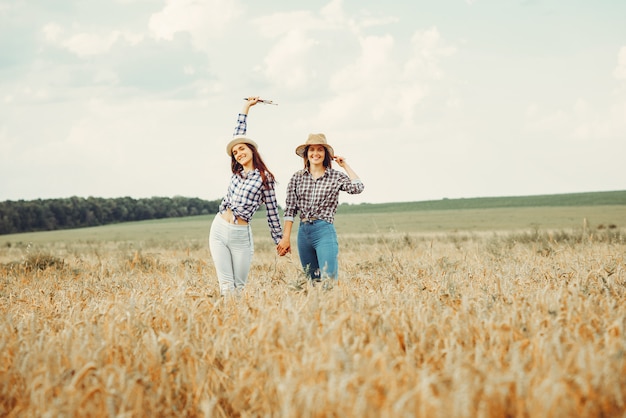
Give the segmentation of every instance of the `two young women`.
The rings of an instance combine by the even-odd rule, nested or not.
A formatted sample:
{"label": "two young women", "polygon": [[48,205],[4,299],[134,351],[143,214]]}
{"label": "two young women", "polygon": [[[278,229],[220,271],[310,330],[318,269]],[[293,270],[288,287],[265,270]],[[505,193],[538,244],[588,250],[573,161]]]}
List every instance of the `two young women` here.
{"label": "two young women", "polygon": [[[293,175],[288,184],[286,206],[284,213],[284,234],[281,228],[275,192],[275,179],[262,160],[255,142],[246,136],[248,110],[259,101],[259,97],[250,97],[238,117],[233,138],[227,146],[227,153],[231,158],[232,177],[227,192],[220,205],[218,213],[212,223],[209,239],[210,250],[217,270],[220,293],[224,295],[243,288],[246,284],[254,249],[252,233],[249,223],[262,202],[266,205],[268,225],[279,255],[283,256],[291,251],[290,237],[295,216],[300,213],[300,224],[297,241],[300,260],[305,273],[311,280],[338,279],[338,241],[333,223],[338,203],[338,196],[340,191],[356,194],[364,191],[364,185],[343,157],[335,156],[333,148],[327,143],[324,134],[311,134],[305,143],[296,148],[296,154],[304,159],[304,168]],[[345,170],[346,174],[332,168],[333,159]]]}

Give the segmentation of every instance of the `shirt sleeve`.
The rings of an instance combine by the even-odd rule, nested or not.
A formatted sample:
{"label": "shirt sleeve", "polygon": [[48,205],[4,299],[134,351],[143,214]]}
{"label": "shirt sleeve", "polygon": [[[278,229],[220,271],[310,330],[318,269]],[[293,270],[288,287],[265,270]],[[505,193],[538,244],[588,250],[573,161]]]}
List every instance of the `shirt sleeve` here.
{"label": "shirt sleeve", "polygon": [[271,235],[275,243],[278,244],[282,238],[283,234],[279,216],[277,203],[275,191],[273,187],[263,191],[264,195],[264,199],[266,208],[267,220]]}
{"label": "shirt sleeve", "polygon": [[350,194],[360,194],[364,189],[364,185],[360,179],[358,178],[352,180],[344,173],[342,173],[341,178],[341,183],[340,190],[344,191]]}
{"label": "shirt sleeve", "polygon": [[233,136],[241,135],[245,135],[247,131],[247,115],[245,114],[239,113],[237,119],[237,123],[234,131]]}
{"label": "shirt sleeve", "polygon": [[291,177],[291,178],[288,184],[287,189],[286,204],[284,212],[284,221],[289,221],[293,222],[296,215],[298,211],[298,206],[296,190],[298,172]]}

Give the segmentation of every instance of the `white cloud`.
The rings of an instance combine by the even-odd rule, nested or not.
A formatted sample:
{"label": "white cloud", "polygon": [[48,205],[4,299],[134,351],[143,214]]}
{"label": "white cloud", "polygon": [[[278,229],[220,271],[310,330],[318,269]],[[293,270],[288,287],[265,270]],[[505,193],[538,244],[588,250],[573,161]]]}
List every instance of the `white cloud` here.
{"label": "white cloud", "polygon": [[614,71],[613,74],[615,78],[621,81],[626,81],[626,46],[622,46],[618,54],[618,62],[617,66]]}
{"label": "white cloud", "polygon": [[[316,116],[317,124],[336,127],[355,114],[364,115],[363,125],[375,124],[390,118],[396,125],[400,118],[406,123],[411,124],[415,105],[427,96],[430,82],[444,78],[440,63],[442,59],[455,53],[456,49],[445,41],[436,28],[414,32],[409,49],[397,45],[391,34],[367,35],[365,30],[374,26],[383,27],[397,21],[396,17],[376,17],[365,11],[356,16],[345,16],[341,0],[333,0],[317,14],[301,11],[278,13],[255,20],[261,34],[270,39],[278,38],[264,60],[263,72],[266,78],[279,88],[287,87],[291,91],[319,86],[316,90],[331,97],[319,105],[320,113]],[[459,100],[453,97],[454,101],[458,106]]]}
{"label": "white cloud", "polygon": [[[0,41],[6,77],[0,83],[0,154],[1,197],[96,195],[190,194],[218,198],[227,182],[211,178],[229,174],[221,139],[229,136],[244,94],[261,94],[277,101],[281,105],[256,107],[250,127],[283,185],[302,162],[296,159],[292,148],[310,132],[323,131],[367,182],[367,192],[349,199],[377,201],[489,193],[548,192],[550,181],[528,172],[529,165],[556,171],[553,181],[565,179],[553,161],[567,161],[572,168],[588,162],[589,149],[607,150],[603,173],[587,173],[590,187],[608,187],[623,178],[618,156],[626,154],[626,45],[619,39],[621,6],[610,7],[603,16],[571,10],[559,5],[554,15],[544,15],[515,3],[482,13],[474,0],[432,4],[425,13],[413,4],[325,0],[312,5],[299,2],[245,2],[241,0],[115,0],[85,8],[73,0],[26,2],[0,0]],[[388,171],[404,176],[431,174],[438,179],[413,190],[392,189],[380,174]],[[555,18],[571,11],[587,18],[588,30],[581,32],[573,20]],[[393,158],[380,158],[380,144],[396,151]],[[582,49],[562,48],[561,40],[590,46]],[[531,37],[523,30],[538,17],[544,24],[534,27]],[[523,107],[532,100],[536,103],[524,116]],[[605,53],[607,42],[622,46]],[[532,71],[539,63],[545,64],[545,71]],[[563,36],[550,38],[556,27]],[[467,10],[477,11],[468,22]],[[413,164],[415,155],[428,156]]]}
{"label": "white cloud", "polygon": [[390,25],[398,22],[400,18],[389,16],[378,16],[372,15],[366,10],[362,10],[357,17],[348,16],[344,13],[342,0],[333,0],[321,10],[320,14],[328,26],[343,27],[351,28],[356,33],[362,33],[363,30],[374,27]]}
{"label": "white cloud", "polygon": [[0,15],[11,10],[12,5],[4,2],[0,2]]}
{"label": "white cloud", "polygon": [[324,17],[326,21],[339,23],[340,24],[345,20],[344,15],[342,4],[342,0],[331,0],[327,5],[323,7],[320,13],[322,17]]}
{"label": "white cloud", "polygon": [[291,12],[281,12],[255,18],[253,21],[257,29],[262,36],[271,39],[284,36],[289,33],[298,32],[304,33],[316,30],[319,31],[327,30],[331,28],[326,21],[317,17],[311,11],[295,11]]}
{"label": "white cloud", "polygon": [[[623,140],[626,136],[626,101],[619,91],[610,102],[600,103],[594,103],[584,98],[577,98],[570,106],[559,109],[550,109],[534,104],[528,107],[526,114],[526,128],[531,134],[561,142],[599,143],[599,141],[621,149],[626,153],[626,144]],[[619,81],[626,82],[626,46],[621,48],[618,54],[617,65],[613,72],[613,76]]]}
{"label": "white cloud", "polygon": [[[16,161],[10,162],[14,166],[38,167],[50,171],[45,180],[55,183],[70,181],[73,190],[72,194],[107,196],[136,195],[148,196],[161,194],[199,196],[211,198],[221,195],[228,180],[227,162],[221,153],[210,152],[211,136],[198,135],[198,130],[206,133],[207,127],[202,115],[207,111],[193,101],[179,102],[149,98],[141,99],[136,98],[120,101],[94,99],[81,102],[82,112],[78,115],[63,114],[61,118],[65,129],[49,132],[45,142],[20,147],[22,154],[18,156],[13,152],[4,155],[11,155]],[[0,128],[1,151],[10,150],[15,141],[4,141],[9,133]],[[223,166],[224,170],[216,172],[210,168]],[[218,179],[214,185],[210,175]],[[203,178],[202,185],[197,182],[197,178]],[[154,181],[161,185],[153,188]],[[56,183],[51,190],[58,188]]]}
{"label": "white cloud", "polygon": [[115,72],[111,70],[107,69],[100,69],[96,71],[93,77],[93,82],[97,84],[114,85],[119,84],[119,75]]}
{"label": "white cloud", "polygon": [[346,33],[360,34],[365,29],[373,27],[389,25],[398,22],[398,17],[382,17],[372,16],[366,13],[362,16],[354,17],[346,17],[342,7],[342,0],[333,0],[321,9],[318,14],[308,11],[301,10],[286,12],[281,12],[259,17],[254,19],[260,33],[267,38],[277,38],[294,32],[323,34],[327,33],[334,34],[335,40],[339,42]]}
{"label": "white cloud", "polygon": [[[362,12],[363,17],[346,17],[341,0],[333,0],[322,8],[317,14],[309,11],[298,11],[282,12],[254,19],[260,33],[267,38],[276,40],[263,61],[264,65],[261,70],[268,79],[277,86],[286,87],[292,91],[315,84],[323,88],[330,86],[333,93],[349,91],[356,88],[361,88],[366,84],[373,87],[387,84],[379,82],[379,78],[387,79],[386,75],[392,68],[387,64],[391,59],[384,50],[393,48],[393,38],[387,35],[370,37],[361,34],[364,29],[374,26],[387,25],[396,21],[396,18],[372,17],[368,12]],[[354,56],[349,52],[360,45],[361,47]],[[383,72],[381,66],[387,67]]]}
{"label": "white cloud", "polygon": [[265,76],[272,82],[278,84],[282,84],[285,88],[293,90],[305,86],[315,75],[313,68],[310,64],[310,51],[316,44],[315,40],[308,38],[301,31],[294,31],[281,38],[271,49],[264,60],[265,67],[264,70]]}
{"label": "white cloud", "polygon": [[378,37],[371,36],[360,39],[361,54],[353,62],[337,71],[330,80],[330,89],[336,97],[323,106],[322,115],[326,122],[335,121],[338,125],[352,114],[360,114],[364,115],[363,125],[375,124],[389,117],[393,120],[397,118],[399,97],[407,86],[401,76],[400,71],[401,65],[393,59],[395,43],[393,37],[388,35]]}
{"label": "white cloud", "polygon": [[48,88],[40,85],[37,80],[29,80],[21,84],[17,84],[12,87],[3,98],[4,103],[9,104],[14,103],[17,105],[28,102],[44,102],[48,100],[52,94]]}
{"label": "white cloud", "polygon": [[53,43],[57,43],[63,31],[61,26],[55,23],[48,23],[43,27],[42,31],[44,35],[44,39],[48,42]]}
{"label": "white cloud", "polygon": [[143,39],[143,35],[127,31],[120,31],[114,30],[106,33],[84,32],[80,32],[66,35],[67,31],[63,27],[56,23],[51,22],[43,26],[42,31],[45,41],[57,47],[66,49],[78,56],[85,57],[99,55],[107,53],[116,42],[122,40],[132,46],[139,44]]}
{"label": "white cloud", "polygon": [[552,110],[542,108],[538,105],[534,104],[527,109],[526,118],[526,128],[528,132],[537,137],[549,138],[553,141],[571,143],[570,141],[591,143],[595,141],[604,140],[616,144],[624,142],[623,139],[626,135],[626,102],[610,105],[608,109],[604,109],[599,105],[594,106],[580,97],[569,108]]}
{"label": "white cloud", "polygon": [[[330,110],[324,112],[327,118],[341,118],[352,112],[367,115],[363,123],[376,123],[382,121],[399,123],[398,118],[406,125],[413,125],[415,106],[427,97],[433,83],[443,78],[443,72],[440,68],[440,60],[455,53],[456,49],[445,42],[435,27],[424,31],[416,31],[412,38],[410,50],[401,50],[391,35],[365,37],[360,39],[361,55],[350,64],[335,73],[330,84],[333,93],[346,99],[333,100]],[[458,104],[459,99],[449,99]]]}
{"label": "white cloud", "polygon": [[113,33],[107,36],[103,36],[95,34],[85,33],[80,33],[70,37],[63,42],[63,46],[78,56],[82,56],[99,55],[108,51],[117,38],[117,34]]}
{"label": "white cloud", "polygon": [[[551,138],[558,141],[571,139],[571,123],[572,121],[570,112],[562,109],[545,109],[541,106],[537,104],[532,104],[527,108],[526,117],[526,128],[530,133]],[[566,137],[562,134],[566,131],[570,133]]]}
{"label": "white cloud", "polygon": [[331,80],[331,88],[336,92],[340,93],[347,90],[359,89],[363,88],[377,90],[380,86],[388,85],[389,80],[394,77],[393,71],[395,67],[391,55],[394,45],[394,39],[389,34],[381,37],[369,36],[360,40],[361,54],[353,63],[337,72]]}
{"label": "white cloud", "polygon": [[210,40],[221,36],[224,32],[242,12],[243,8],[238,1],[228,0],[167,0],[166,6],[159,12],[152,15],[149,22],[149,28],[153,36],[157,39],[172,40],[175,34],[180,32],[189,33],[193,41],[194,47],[201,50],[209,50]]}
{"label": "white cloud", "polygon": [[433,27],[423,31],[416,31],[412,37],[411,44],[413,49],[411,58],[407,63],[405,67],[406,73],[414,76],[438,79],[443,78],[443,73],[439,65],[441,58],[453,55],[456,51],[455,47],[447,44],[441,36],[437,28]]}
{"label": "white cloud", "polygon": [[263,65],[260,70],[266,78],[276,86],[285,87],[291,92],[306,87],[316,80],[323,80],[326,73],[330,72],[337,56],[336,46],[349,39],[355,37],[345,30],[349,27],[349,23],[344,21],[343,14],[340,1],[332,1],[318,14],[307,11],[280,12],[254,19],[256,27],[260,34],[273,42],[263,61]]}

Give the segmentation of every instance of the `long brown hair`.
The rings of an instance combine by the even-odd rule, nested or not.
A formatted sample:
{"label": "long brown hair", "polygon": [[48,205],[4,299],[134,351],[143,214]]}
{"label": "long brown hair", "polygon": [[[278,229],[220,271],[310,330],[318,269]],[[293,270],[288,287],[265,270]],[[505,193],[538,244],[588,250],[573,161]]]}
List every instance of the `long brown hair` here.
{"label": "long brown hair", "polygon": [[[328,150],[325,146],[324,148],[325,150],[325,154],[323,162],[323,166],[326,168],[328,167],[332,168],[332,159]],[[310,162],[308,159],[308,152],[310,145],[306,146],[303,153],[304,167],[306,169],[310,168]]]}
{"label": "long brown hair", "polygon": [[[252,159],[255,169],[258,169],[262,178],[262,184],[264,189],[272,189],[274,186],[275,179],[274,175],[270,172],[263,160],[260,154],[254,146],[250,144],[246,143],[245,145],[252,151]],[[243,166],[235,159],[234,155],[231,154],[231,169],[233,174],[237,174],[241,176],[243,170]]]}

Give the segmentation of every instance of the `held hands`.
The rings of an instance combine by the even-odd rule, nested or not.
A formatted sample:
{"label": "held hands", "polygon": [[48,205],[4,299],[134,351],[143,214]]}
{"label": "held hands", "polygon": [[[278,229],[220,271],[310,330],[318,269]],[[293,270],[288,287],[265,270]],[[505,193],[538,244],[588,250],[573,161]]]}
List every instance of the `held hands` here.
{"label": "held hands", "polygon": [[290,242],[288,239],[283,238],[278,244],[276,248],[278,256],[283,256],[287,254],[287,253],[291,253],[291,249]]}

